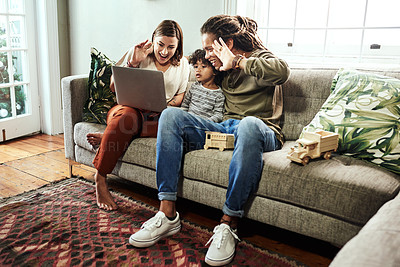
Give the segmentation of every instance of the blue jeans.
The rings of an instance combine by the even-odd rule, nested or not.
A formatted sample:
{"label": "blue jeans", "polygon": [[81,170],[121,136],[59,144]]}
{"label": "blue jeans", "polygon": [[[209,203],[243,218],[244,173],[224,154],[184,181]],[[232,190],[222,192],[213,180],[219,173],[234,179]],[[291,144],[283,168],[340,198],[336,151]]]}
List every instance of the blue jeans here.
{"label": "blue jeans", "polygon": [[256,190],[260,179],[263,165],[263,152],[272,151],[280,148],[280,144],[272,130],[261,120],[255,117],[250,116],[241,120],[229,119],[221,123],[217,123],[191,114],[178,108],[168,108],[163,111],[159,120],[157,139],[157,154],[156,171],[159,200],[165,200],[176,201],[177,197],[177,187],[180,174],[182,159],[184,153],[191,150],[202,149],[205,143],[205,131],[213,131],[234,134],[235,138],[235,146],[229,169],[229,183],[226,195],[226,201],[222,210],[224,214],[236,217],[242,217],[244,213],[243,208],[251,193]]}

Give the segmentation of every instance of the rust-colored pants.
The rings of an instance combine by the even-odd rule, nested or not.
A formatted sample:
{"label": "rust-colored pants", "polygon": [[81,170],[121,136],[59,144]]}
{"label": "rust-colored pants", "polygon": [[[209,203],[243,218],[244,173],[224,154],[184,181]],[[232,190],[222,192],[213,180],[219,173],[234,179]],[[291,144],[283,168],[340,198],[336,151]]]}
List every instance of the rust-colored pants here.
{"label": "rust-colored pants", "polygon": [[157,133],[159,113],[154,112],[150,112],[121,105],[116,105],[110,109],[107,115],[107,126],[105,130],[99,147],[93,162],[94,166],[102,176],[104,176],[112,172],[118,160],[124,153],[133,139],[137,137],[156,137]]}

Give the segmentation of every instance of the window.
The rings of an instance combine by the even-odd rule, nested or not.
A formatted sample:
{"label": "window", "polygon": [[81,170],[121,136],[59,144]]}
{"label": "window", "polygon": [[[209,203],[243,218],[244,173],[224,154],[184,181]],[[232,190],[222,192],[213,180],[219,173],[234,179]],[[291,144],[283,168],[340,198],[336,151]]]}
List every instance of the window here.
{"label": "window", "polygon": [[267,47],[275,54],[285,59],[290,63],[299,64],[347,64],[352,65],[383,64],[387,66],[400,67],[400,17],[397,12],[400,8],[400,1],[396,0],[287,0],[236,0],[237,14],[254,18],[259,26],[259,34]]}
{"label": "window", "polygon": [[27,113],[27,106],[26,104],[28,80],[27,70],[26,48],[25,19],[24,8],[22,0],[18,1],[12,1],[0,0],[0,120],[6,118],[19,116]]}
{"label": "window", "polygon": [[40,127],[39,101],[37,75],[36,68],[36,37],[35,10],[34,5],[37,0],[0,0],[0,132],[0,142],[39,131]]}

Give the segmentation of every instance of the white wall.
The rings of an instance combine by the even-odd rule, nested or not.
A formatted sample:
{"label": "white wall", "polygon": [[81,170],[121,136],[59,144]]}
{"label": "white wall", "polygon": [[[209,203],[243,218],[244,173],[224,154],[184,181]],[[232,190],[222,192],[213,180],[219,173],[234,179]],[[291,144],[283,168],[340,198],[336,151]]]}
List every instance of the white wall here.
{"label": "white wall", "polygon": [[90,47],[95,47],[106,55],[111,59],[117,61],[124,54],[127,49],[133,45],[150,38],[152,33],[157,25],[164,19],[171,19],[177,21],[183,29],[184,41],[184,55],[188,55],[197,48],[201,48],[200,26],[211,16],[224,13],[225,0],[110,0],[69,0],[68,5],[68,9],[71,75],[78,74],[88,73],[90,69]]}

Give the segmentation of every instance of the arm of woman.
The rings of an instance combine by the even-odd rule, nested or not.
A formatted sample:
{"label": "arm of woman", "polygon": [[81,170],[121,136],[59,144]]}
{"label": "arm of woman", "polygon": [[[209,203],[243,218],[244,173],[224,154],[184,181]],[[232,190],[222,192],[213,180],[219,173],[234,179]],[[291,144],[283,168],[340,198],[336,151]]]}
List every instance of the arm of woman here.
{"label": "arm of woman", "polygon": [[175,106],[177,107],[181,105],[184,95],[184,93],[181,93],[176,95],[166,104],[169,106]]}
{"label": "arm of woman", "polygon": [[113,75],[111,75],[110,80],[110,87],[111,91],[115,93],[115,88]]}
{"label": "arm of woman", "polygon": [[147,40],[141,43],[140,43],[134,47],[132,55],[130,57],[127,62],[128,67],[138,67],[141,62],[153,51],[153,48],[152,43]]}
{"label": "arm of woman", "polygon": [[177,71],[178,75],[174,78],[174,81],[176,81],[178,85],[178,89],[175,94],[173,98],[168,102],[168,106],[180,106],[183,100],[186,89],[188,85],[189,72],[190,72],[189,64],[186,58],[183,57],[180,62],[180,64]]}
{"label": "arm of woman", "polygon": [[[138,67],[143,60],[152,52],[153,46],[152,48],[152,43],[147,40],[145,41],[140,43],[129,49],[116,64],[116,66],[134,67]],[[110,88],[112,92],[115,92],[115,88],[113,76],[112,74],[110,81]]]}

